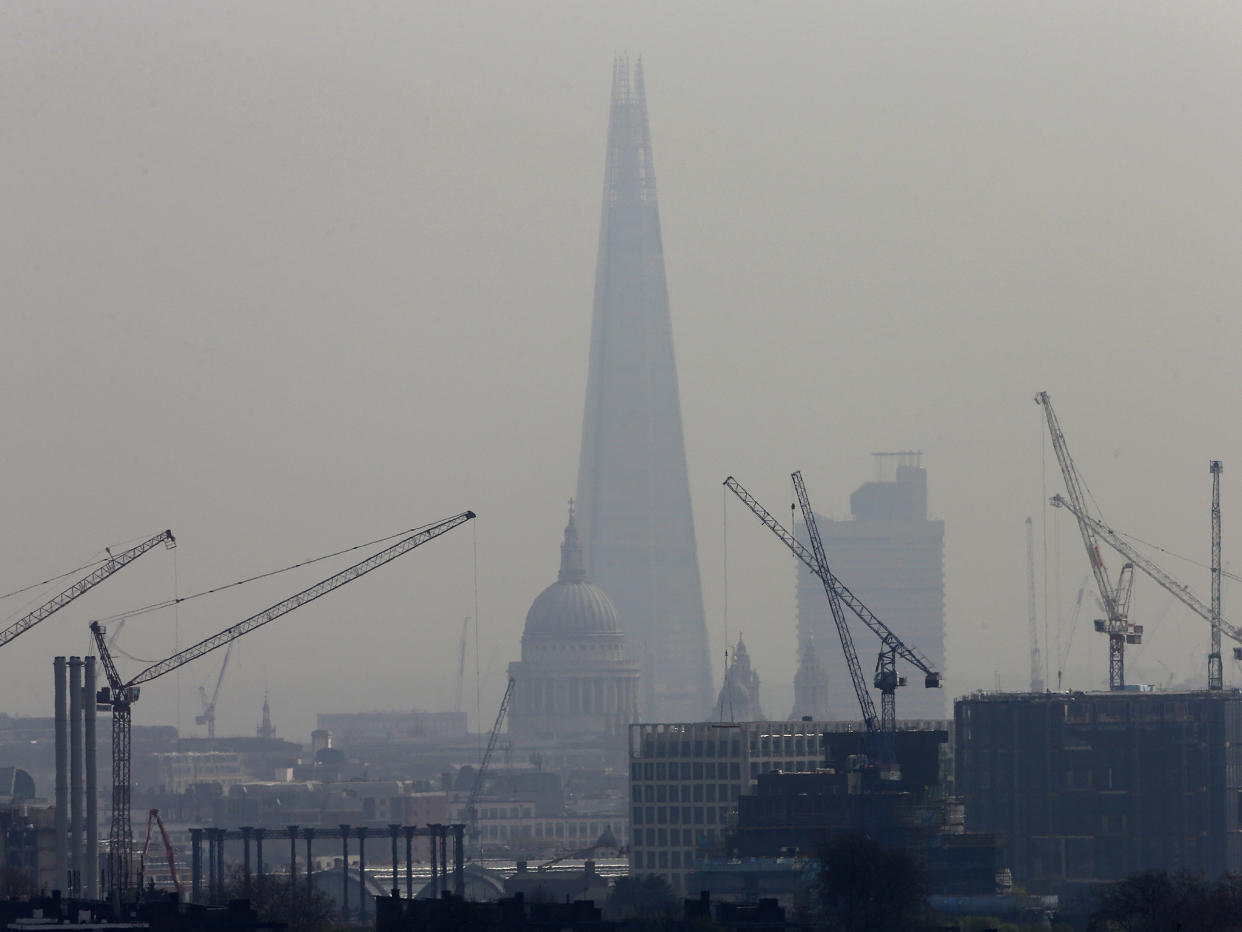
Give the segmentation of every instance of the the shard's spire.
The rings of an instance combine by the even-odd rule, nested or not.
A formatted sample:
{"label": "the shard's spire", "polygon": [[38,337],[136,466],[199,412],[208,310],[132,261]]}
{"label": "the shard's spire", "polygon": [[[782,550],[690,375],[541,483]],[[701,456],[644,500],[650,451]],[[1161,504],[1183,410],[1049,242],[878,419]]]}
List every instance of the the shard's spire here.
{"label": "the shard's spire", "polygon": [[618,59],[614,66],[588,380],[577,496],[589,577],[615,599],[630,656],[643,663],[644,720],[682,721],[703,719],[712,706],[711,675],[686,466],[652,156],[641,63],[635,68],[632,83],[628,61]]}

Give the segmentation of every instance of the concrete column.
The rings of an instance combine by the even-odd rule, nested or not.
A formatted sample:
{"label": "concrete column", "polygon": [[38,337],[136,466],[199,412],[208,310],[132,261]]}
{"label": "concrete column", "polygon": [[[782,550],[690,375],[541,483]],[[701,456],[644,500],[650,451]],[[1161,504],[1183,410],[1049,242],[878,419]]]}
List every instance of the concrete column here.
{"label": "concrete column", "polygon": [[202,882],[202,850],[201,846],[203,832],[202,828],[190,828],[191,842],[191,902],[200,903]]}
{"label": "concrete column", "polygon": [[389,828],[391,836],[391,848],[392,880],[391,895],[394,900],[399,898],[400,894],[398,879],[399,875],[398,870],[399,866],[398,851],[398,840],[401,827],[399,824],[389,824]]}
{"label": "concrete column", "polygon": [[264,882],[264,875],[263,840],[265,832],[263,828],[255,828],[256,854],[256,888],[259,894],[262,894]]}
{"label": "concrete column", "polygon": [[440,892],[445,892],[448,888],[448,825],[438,825],[437,828],[440,829]]}
{"label": "concrete column", "polygon": [[252,828],[248,826],[244,826],[240,828],[242,837],[243,847],[243,875],[244,891],[247,898],[251,898],[251,866],[250,845]]}
{"label": "concrete column", "polygon": [[454,833],[454,893],[459,897],[465,897],[464,871],[464,824],[458,823],[452,826]]}
{"label": "concrete column", "polygon": [[438,825],[431,824],[427,826],[431,833],[430,838],[430,860],[432,891],[432,897],[438,899],[440,890],[439,878],[437,866],[438,860]]}
{"label": "concrete column", "polygon": [[314,829],[310,827],[303,828],[305,840],[306,889],[309,894],[313,889],[313,865],[312,842],[314,835]]}
{"label": "concrete column", "polygon": [[82,855],[84,844],[84,787],[83,756],[82,657],[69,657],[70,816],[68,849],[69,857],[69,882],[67,892],[69,896],[78,896],[81,892]]}
{"label": "concrete column", "polygon": [[341,908],[343,921],[349,921],[349,898],[348,894],[349,886],[348,866],[350,826],[346,824],[339,824],[342,841],[342,901]]}
{"label": "concrete column", "polygon": [[216,829],[217,839],[216,855],[217,861],[216,869],[217,885],[217,894],[220,900],[223,901],[225,893],[224,851],[225,835],[225,829]]}
{"label": "concrete column", "polygon": [[413,899],[412,855],[413,853],[412,843],[415,831],[414,826],[406,826],[404,830],[406,846],[406,893],[407,899]]}
{"label": "concrete column", "polygon": [[216,868],[217,860],[215,855],[216,839],[216,829],[206,829],[206,835],[208,844],[207,849],[207,898],[209,903],[214,903],[217,895]]}
{"label": "concrete column", "polygon": [[54,660],[55,821],[55,872],[54,889],[64,891],[69,867],[67,841],[69,810],[68,763],[68,728],[66,658],[58,655]]}
{"label": "concrete column", "polygon": [[359,842],[359,859],[360,863],[359,872],[360,877],[359,890],[359,918],[365,920],[367,914],[365,874],[366,869],[365,854],[365,842],[368,830],[364,825],[356,828]]}
{"label": "concrete column", "polygon": [[85,801],[85,871],[84,876],[85,894],[88,899],[96,899],[99,894],[98,872],[99,860],[98,829],[98,795],[96,715],[96,657],[88,656],[85,660],[83,705],[84,709]]}
{"label": "concrete column", "polygon": [[291,891],[296,890],[297,880],[297,856],[296,845],[298,834],[298,825],[291,825],[287,827],[290,844],[290,887]]}

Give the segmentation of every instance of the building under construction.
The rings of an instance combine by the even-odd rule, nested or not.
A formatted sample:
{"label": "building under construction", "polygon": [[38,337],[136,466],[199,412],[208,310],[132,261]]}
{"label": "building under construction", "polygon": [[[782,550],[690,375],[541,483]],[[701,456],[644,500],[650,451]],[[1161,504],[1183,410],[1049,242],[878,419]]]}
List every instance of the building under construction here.
{"label": "building under construction", "polygon": [[1212,877],[1242,869],[1242,695],[1238,691],[1177,693],[1123,691],[1100,693],[977,694],[955,702],[955,763],[957,790],[965,805],[967,831],[996,834],[1016,882],[1031,892],[1066,892],[1079,885],[1118,880],[1147,869],[1183,870]]}

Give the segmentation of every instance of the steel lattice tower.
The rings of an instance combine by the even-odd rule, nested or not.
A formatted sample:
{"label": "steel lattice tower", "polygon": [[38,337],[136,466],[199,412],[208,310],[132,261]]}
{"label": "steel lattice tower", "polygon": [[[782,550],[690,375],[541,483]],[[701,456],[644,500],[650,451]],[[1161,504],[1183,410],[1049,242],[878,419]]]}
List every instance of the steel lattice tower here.
{"label": "steel lattice tower", "polygon": [[614,65],[588,378],[577,494],[589,577],[615,601],[630,656],[643,665],[643,719],[649,721],[691,721],[703,719],[712,707],[713,691],[684,446],[654,174],[641,62],[635,67],[631,84],[629,62],[619,58]]}

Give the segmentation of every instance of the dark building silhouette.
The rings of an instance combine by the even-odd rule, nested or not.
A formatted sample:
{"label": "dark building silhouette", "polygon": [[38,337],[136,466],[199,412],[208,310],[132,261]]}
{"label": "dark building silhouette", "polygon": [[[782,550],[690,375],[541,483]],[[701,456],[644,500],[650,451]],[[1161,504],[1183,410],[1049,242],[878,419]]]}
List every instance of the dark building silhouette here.
{"label": "dark building silhouette", "polygon": [[642,717],[649,721],[691,721],[705,718],[712,706],[712,683],[681,420],[652,156],[641,63],[635,68],[631,85],[629,61],[616,60],[614,68],[590,354],[577,495],[588,577],[614,600],[630,657],[642,664]]}
{"label": "dark building silhouette", "polygon": [[1128,692],[1105,693],[976,695],[955,702],[955,774],[969,830],[996,834],[1005,851],[1016,884],[1034,892],[1060,892],[1153,869],[1183,870],[1212,877],[1242,869],[1242,696],[1236,692],[1146,693]]}

